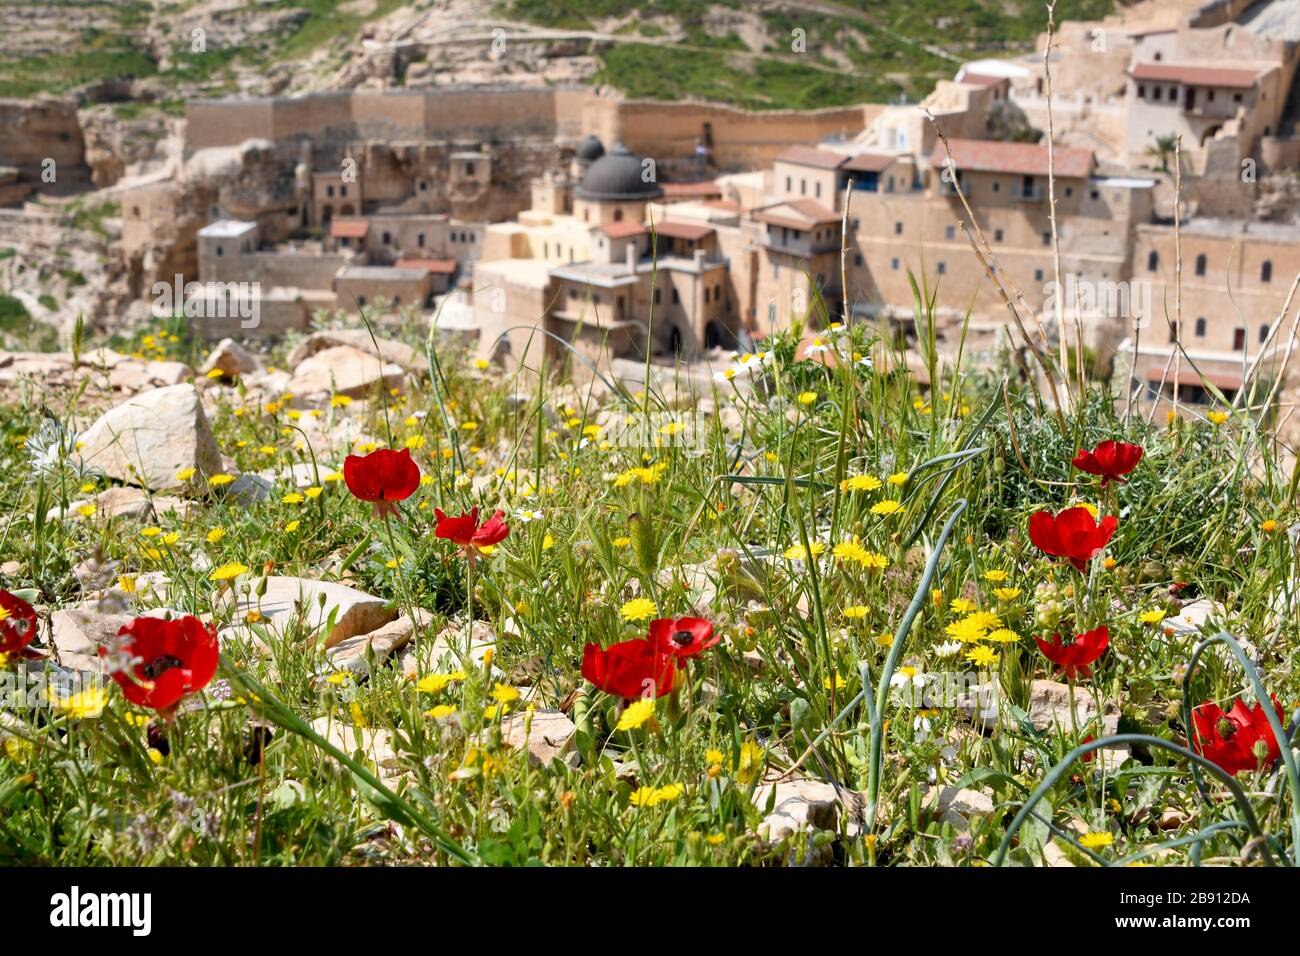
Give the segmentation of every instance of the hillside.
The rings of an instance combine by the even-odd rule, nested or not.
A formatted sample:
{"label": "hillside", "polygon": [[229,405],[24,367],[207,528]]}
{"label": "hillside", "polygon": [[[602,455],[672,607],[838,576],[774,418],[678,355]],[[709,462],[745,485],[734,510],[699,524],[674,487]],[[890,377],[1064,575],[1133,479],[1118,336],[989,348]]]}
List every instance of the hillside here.
{"label": "hillside", "polygon": [[[425,86],[466,82],[594,82],[608,84],[636,97],[700,96],[746,106],[803,108],[924,95],[963,58],[1030,49],[1046,18],[1038,0],[917,0],[780,0],[756,3],[660,0],[635,5],[611,0],[423,0],[407,4],[391,0],[186,0],[155,5],[141,0],[52,0],[37,7],[22,0],[0,0],[0,91],[19,98],[98,85],[97,99],[144,101],[174,112],[178,101],[191,96],[242,93],[253,95],[361,86]],[[1057,5],[1059,19],[1095,19],[1113,10],[1113,0],[1068,0]]]}

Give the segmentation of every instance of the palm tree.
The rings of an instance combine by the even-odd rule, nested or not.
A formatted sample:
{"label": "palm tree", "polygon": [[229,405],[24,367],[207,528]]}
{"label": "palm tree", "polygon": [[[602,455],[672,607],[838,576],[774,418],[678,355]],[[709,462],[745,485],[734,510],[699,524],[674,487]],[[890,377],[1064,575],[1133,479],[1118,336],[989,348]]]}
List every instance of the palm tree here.
{"label": "palm tree", "polygon": [[1169,160],[1174,156],[1178,143],[1177,135],[1170,134],[1156,138],[1155,144],[1148,148],[1147,153],[1156,158],[1159,163],[1158,170],[1165,172],[1169,172]]}

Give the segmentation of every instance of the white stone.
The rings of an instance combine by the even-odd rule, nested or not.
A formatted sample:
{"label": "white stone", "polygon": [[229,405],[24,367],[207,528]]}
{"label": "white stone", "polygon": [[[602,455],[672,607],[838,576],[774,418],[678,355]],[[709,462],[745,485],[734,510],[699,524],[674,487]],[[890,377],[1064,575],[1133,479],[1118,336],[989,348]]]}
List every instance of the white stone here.
{"label": "white stone", "polygon": [[104,413],[81,437],[80,455],[85,464],[98,469],[111,478],[156,490],[168,490],[183,487],[176,475],[186,469],[195,468],[197,480],[220,471],[221,457],[196,389],[187,383],[152,390],[127,400]]}
{"label": "white stone", "polygon": [[232,378],[262,371],[263,365],[259,357],[248,349],[231,338],[226,338],[221,340],[200,369],[200,373],[206,375],[215,370],[219,370],[224,376]]}
{"label": "white stone", "polygon": [[406,375],[400,365],[383,363],[371,355],[349,346],[335,346],[316,353],[298,365],[287,389],[294,395],[293,404],[302,407],[310,407],[324,403],[330,395],[341,395],[356,398],[368,397],[378,386],[387,389],[403,387]]}
{"label": "white stone", "polygon": [[512,748],[527,750],[530,762],[537,766],[544,767],[556,759],[576,757],[574,751],[575,725],[562,711],[535,709],[530,713],[521,712],[510,715],[503,720],[501,725],[502,741]]}
{"label": "white stone", "polygon": [[[297,624],[304,639],[319,639],[326,650],[351,638],[374,631],[393,620],[398,614],[385,600],[342,584],[288,576],[271,576],[266,579],[266,593],[260,598],[253,592],[257,579],[253,579],[239,589],[234,616],[235,621],[246,621],[249,611],[259,611],[262,617],[261,624],[279,635],[290,633]],[[334,619],[332,627],[325,631],[332,614]],[[234,630],[244,632],[242,623]]]}
{"label": "white stone", "polygon": [[[418,372],[426,367],[424,354],[405,344],[376,336],[373,341],[368,330],[364,329],[324,330],[313,333],[298,343],[290,353],[287,360],[289,366],[294,369],[309,358],[324,350],[341,346],[346,346],[380,358],[385,362],[399,365],[407,371]],[[379,346],[376,352],[375,341]]]}
{"label": "white stone", "polygon": [[422,609],[415,609],[416,623],[405,614],[372,631],[342,640],[328,650],[327,661],[330,670],[348,672],[359,678],[369,675],[369,662],[372,657],[376,665],[382,665],[395,653],[408,645],[418,630],[427,628],[433,616]]}

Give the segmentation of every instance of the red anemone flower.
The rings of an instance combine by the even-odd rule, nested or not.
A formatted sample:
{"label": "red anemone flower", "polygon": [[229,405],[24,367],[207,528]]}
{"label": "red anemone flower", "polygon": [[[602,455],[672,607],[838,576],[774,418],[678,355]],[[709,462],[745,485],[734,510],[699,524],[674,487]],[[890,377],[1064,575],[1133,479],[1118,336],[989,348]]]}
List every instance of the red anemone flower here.
{"label": "red anemone flower", "polygon": [[117,657],[121,665],[111,666],[110,675],[120,686],[125,697],[134,704],[166,713],[172,712],[183,697],[199,691],[211,681],[217,669],[219,651],[216,631],[192,615],[172,620],[150,617],[137,617],[122,627],[112,648],[100,647],[100,657]]}
{"label": "red anemone flower", "polygon": [[0,655],[19,653],[33,640],[36,634],[36,615],[32,606],[20,598],[4,590],[0,590]]}
{"label": "red anemone flower", "polygon": [[718,643],[721,639],[720,635],[715,635],[712,624],[704,618],[685,617],[677,619],[655,619],[649,625],[648,639],[657,647],[677,658],[686,658],[695,656]]}
{"label": "red anemone flower", "polygon": [[1035,635],[1035,640],[1043,654],[1051,661],[1059,667],[1067,679],[1090,676],[1090,665],[1104,653],[1109,643],[1109,632],[1106,625],[1078,635],[1067,643],[1063,642],[1060,634],[1054,634],[1051,643]]}
{"label": "red anemone flower", "polygon": [[1122,476],[1132,471],[1142,459],[1144,450],[1141,446],[1112,440],[1100,442],[1092,451],[1080,450],[1073,460],[1074,467],[1084,472],[1101,477],[1103,487],[1112,480],[1121,483],[1125,480]]}
{"label": "red anemone flower", "polygon": [[618,643],[603,649],[595,643],[585,644],[581,671],[584,678],[604,692],[627,699],[638,698],[651,692],[657,698],[671,692],[675,684],[676,670],[672,654],[648,639],[639,638]]}
{"label": "red anemone flower", "polygon": [[1087,507],[1075,506],[1064,510],[1054,516],[1048,511],[1039,511],[1029,517],[1029,535],[1035,545],[1049,555],[1067,558],[1078,571],[1084,572],[1088,561],[1104,548],[1115,532],[1118,522],[1114,516],[1106,516],[1098,523]]}
{"label": "red anemone flower", "polygon": [[509,525],[503,521],[504,512],[498,509],[494,512],[493,516],[480,526],[478,522],[479,509],[475,507],[468,513],[463,513],[457,517],[450,516],[435,507],[435,516],[437,520],[435,533],[437,537],[449,540],[460,547],[470,559],[474,558],[481,548],[495,545],[506,538],[509,533]]}
{"label": "red anemone flower", "polygon": [[359,499],[375,503],[375,516],[384,516],[397,511],[395,502],[408,498],[419,486],[421,477],[419,468],[411,458],[410,449],[398,450],[380,449],[364,456],[347,456],[344,463],[344,478],[350,492]]}
{"label": "red anemone flower", "polygon": [[[1205,702],[1192,711],[1194,730],[1193,748],[1231,775],[1272,764],[1280,755],[1279,744],[1268,722],[1267,712],[1259,701],[1250,709],[1239,698],[1229,711],[1225,712],[1214,702]],[[1280,721],[1284,711],[1274,695],[1270,701]]]}

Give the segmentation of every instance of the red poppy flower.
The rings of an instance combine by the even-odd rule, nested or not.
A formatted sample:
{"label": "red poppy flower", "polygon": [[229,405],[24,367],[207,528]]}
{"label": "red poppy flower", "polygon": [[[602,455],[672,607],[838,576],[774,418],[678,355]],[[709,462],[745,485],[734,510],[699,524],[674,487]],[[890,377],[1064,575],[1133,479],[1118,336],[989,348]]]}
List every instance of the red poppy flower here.
{"label": "red poppy flower", "polygon": [[419,486],[421,477],[419,468],[411,458],[409,448],[398,451],[379,449],[365,456],[347,456],[344,463],[344,479],[351,493],[357,498],[374,503],[376,516],[383,516],[397,511],[395,502],[408,498]]}
{"label": "red poppy flower", "polygon": [[6,591],[0,589],[0,655],[17,653],[23,650],[36,636],[36,613],[29,603]]}
{"label": "red poppy flower", "polygon": [[495,545],[506,538],[509,533],[509,525],[503,521],[504,511],[496,510],[491,518],[486,521],[480,526],[478,522],[479,509],[475,507],[468,513],[463,513],[457,517],[450,517],[436,507],[435,514],[437,520],[435,533],[437,537],[449,540],[463,549],[466,555],[471,558],[476,556],[480,548]]}
{"label": "red poppy flower", "polygon": [[[1225,712],[1215,703],[1207,702],[1195,708],[1192,713],[1194,729],[1194,749],[1229,773],[1236,774],[1272,764],[1280,755],[1279,744],[1268,722],[1267,712],[1259,701],[1250,709],[1239,698],[1229,712]],[[1283,710],[1277,699],[1274,695],[1270,700],[1279,719],[1283,720]]]}
{"label": "red poppy flower", "polygon": [[1122,476],[1132,471],[1143,457],[1144,449],[1138,445],[1108,440],[1100,443],[1091,451],[1080,450],[1073,460],[1074,467],[1084,472],[1102,477],[1103,487],[1111,481],[1124,482]]}
{"label": "red poppy flower", "polygon": [[1063,643],[1060,634],[1054,634],[1051,643],[1035,635],[1035,640],[1043,654],[1051,661],[1059,667],[1067,679],[1090,676],[1090,665],[1104,653],[1109,643],[1109,632],[1105,625],[1076,636],[1069,643]]}
{"label": "red poppy flower", "polygon": [[1029,535],[1034,544],[1049,555],[1067,558],[1078,571],[1084,572],[1088,561],[1104,548],[1115,532],[1118,522],[1114,516],[1105,516],[1099,524],[1087,507],[1077,506],[1062,511],[1054,516],[1048,511],[1041,511],[1029,516]]}
{"label": "red poppy flower", "polygon": [[720,635],[715,635],[712,624],[704,619],[692,617],[685,617],[677,619],[657,619],[650,622],[648,637],[655,646],[678,658],[692,657],[717,644],[721,640]]}
{"label": "red poppy flower", "polygon": [[134,704],[164,712],[172,711],[184,696],[199,691],[210,682],[217,669],[219,651],[216,631],[191,615],[173,620],[149,617],[137,617],[122,627],[112,648],[100,647],[100,657],[121,657],[122,665],[110,669],[110,675],[120,686],[125,697]]}
{"label": "red poppy flower", "polygon": [[650,640],[634,639],[612,645],[603,649],[596,643],[585,644],[581,671],[585,679],[604,692],[627,699],[639,698],[650,689],[656,698],[671,692],[675,684],[676,672],[673,655]]}

